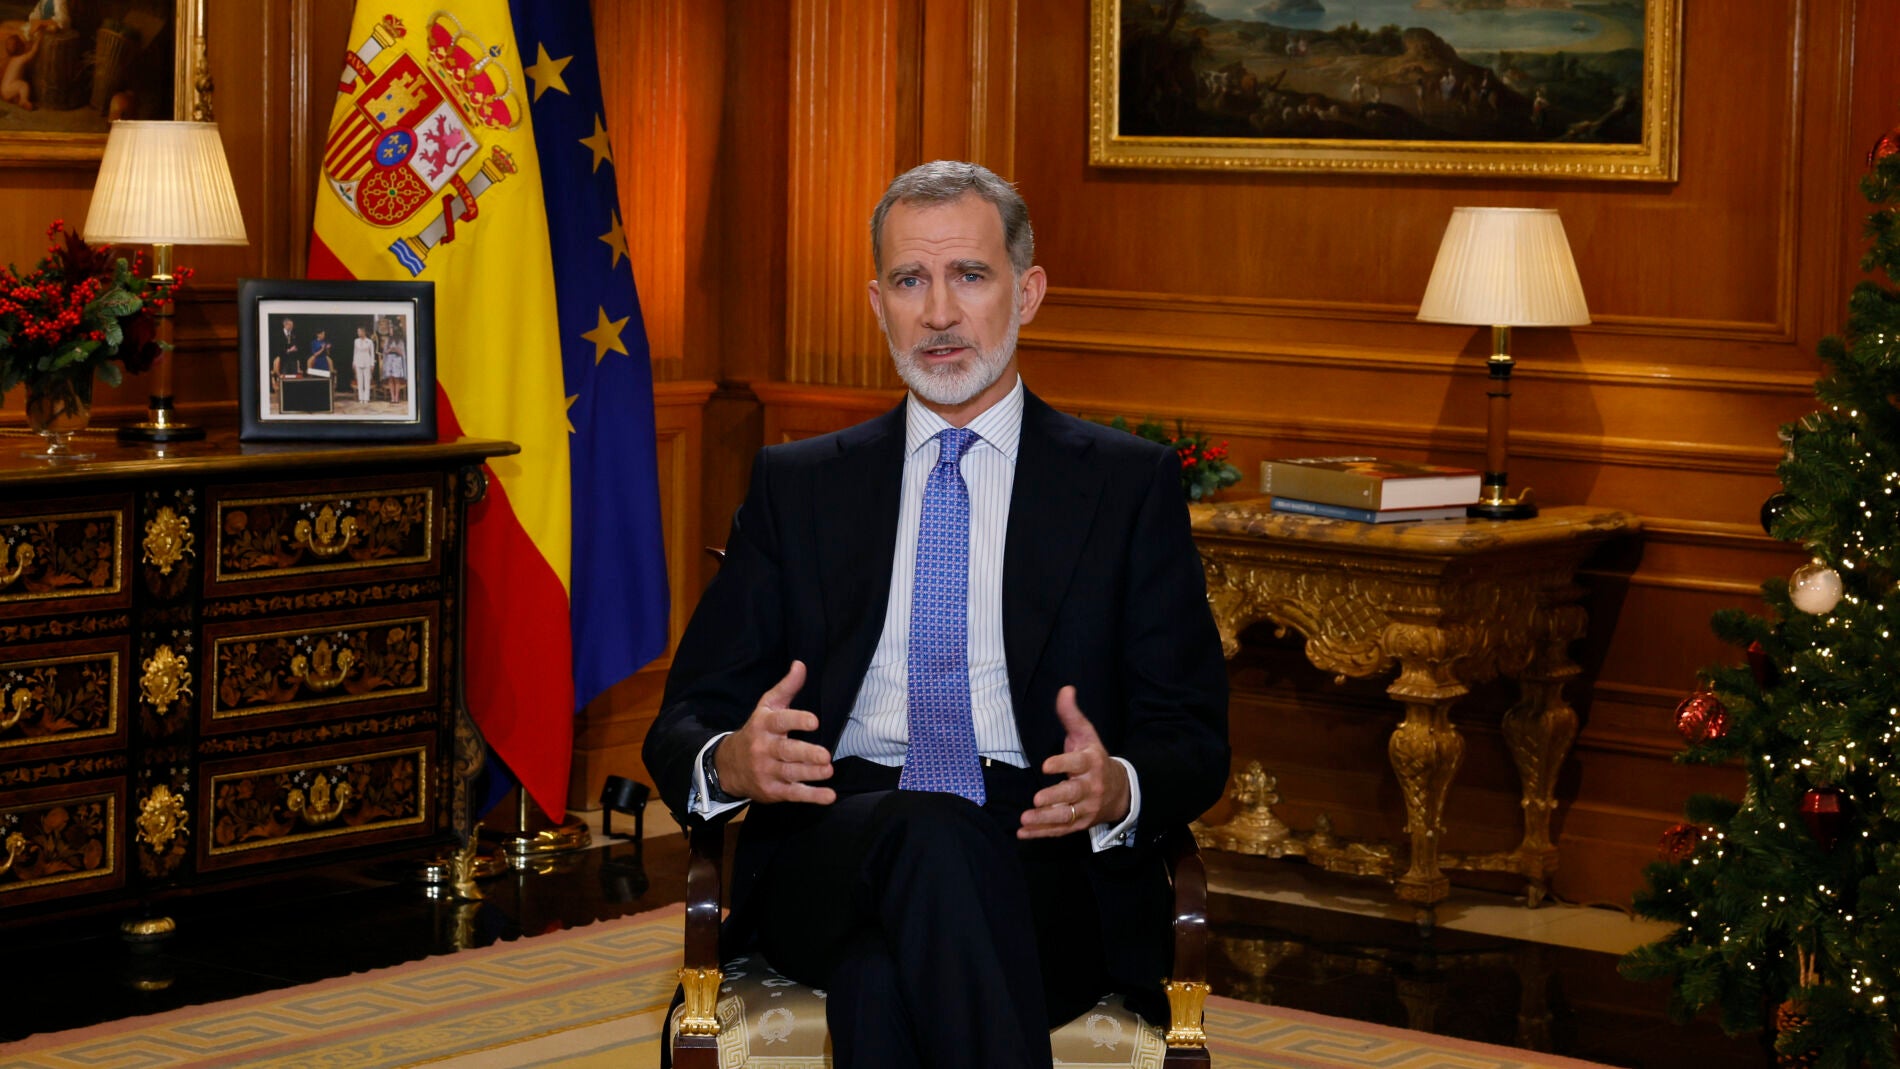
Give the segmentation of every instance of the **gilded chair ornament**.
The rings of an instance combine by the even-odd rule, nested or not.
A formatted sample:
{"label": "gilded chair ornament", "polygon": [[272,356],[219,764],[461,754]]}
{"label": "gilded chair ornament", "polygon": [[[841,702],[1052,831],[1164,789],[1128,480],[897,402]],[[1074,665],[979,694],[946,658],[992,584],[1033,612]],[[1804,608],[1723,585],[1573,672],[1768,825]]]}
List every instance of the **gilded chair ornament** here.
{"label": "gilded chair ornament", "polygon": [[174,839],[183,834],[188,820],[188,810],[182,796],[173,794],[167,785],[159,784],[141,802],[139,815],[136,820],[137,839],[149,846],[155,854],[163,854]]}
{"label": "gilded chair ornament", "polygon": [[195,555],[195,538],[186,519],[176,513],[171,506],[163,506],[145,527],[144,561],[159,569],[160,574],[169,576],[175,566],[188,556]]}
{"label": "gilded chair ornament", "polygon": [[684,1004],[679,1029],[681,1035],[719,1035],[719,1026],[716,1014],[717,997],[722,980],[722,971],[717,968],[681,968],[679,975],[684,994]]}
{"label": "gilded chair ornament", "polygon": [[1206,1035],[1203,1024],[1205,1003],[1211,989],[1208,983],[1189,981],[1168,981],[1164,986],[1170,1009],[1170,1024],[1165,1037],[1167,1045],[1171,1047],[1205,1047]]}
{"label": "gilded chair ornament", "polygon": [[6,587],[18,581],[35,557],[35,550],[30,543],[0,543],[0,569],[5,569],[9,551],[13,553],[15,563],[10,570],[0,571],[0,587]]}
{"label": "gilded chair ornament", "polygon": [[310,655],[298,654],[293,657],[290,667],[292,676],[301,680],[311,691],[324,692],[334,689],[343,683],[356,663],[356,655],[348,646],[336,651],[327,638],[319,641]]}
{"label": "gilded chair ornament", "polygon": [[168,711],[172,704],[190,695],[192,680],[188,657],[175,653],[168,644],[159,646],[142,665],[141,688],[142,697],[161,715]]}
{"label": "gilded chair ornament", "polygon": [[316,776],[307,797],[301,788],[293,788],[289,793],[286,806],[293,812],[299,814],[306,825],[319,826],[335,820],[347,806],[353,795],[352,786],[346,781],[339,781],[333,787],[330,781],[322,776]]}
{"label": "gilded chair ornament", "polygon": [[293,529],[293,543],[308,549],[319,558],[331,558],[344,553],[354,542],[361,530],[358,520],[353,516],[343,516],[340,520],[336,511],[331,505],[324,505],[318,513],[314,525],[310,519],[298,520]]}

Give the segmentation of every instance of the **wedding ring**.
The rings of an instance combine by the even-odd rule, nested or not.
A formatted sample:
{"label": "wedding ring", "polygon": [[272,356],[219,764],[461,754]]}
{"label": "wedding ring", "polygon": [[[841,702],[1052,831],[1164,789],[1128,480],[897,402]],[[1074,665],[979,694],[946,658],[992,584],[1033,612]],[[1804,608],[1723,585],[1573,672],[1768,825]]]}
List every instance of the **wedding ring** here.
{"label": "wedding ring", "polygon": [[1078,818],[1078,812],[1075,805],[1073,803],[1069,803],[1070,813],[1070,818],[1069,823],[1074,824]]}

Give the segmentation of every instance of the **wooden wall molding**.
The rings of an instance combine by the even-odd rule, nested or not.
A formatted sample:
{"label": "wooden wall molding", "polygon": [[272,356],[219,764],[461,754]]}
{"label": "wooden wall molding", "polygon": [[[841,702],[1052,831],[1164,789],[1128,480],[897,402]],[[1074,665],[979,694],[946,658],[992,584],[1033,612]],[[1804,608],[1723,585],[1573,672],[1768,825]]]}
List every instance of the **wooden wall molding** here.
{"label": "wooden wall molding", "polygon": [[[1111,330],[1069,330],[1037,324],[1024,328],[1020,343],[1025,350],[1054,350],[1140,356],[1158,356],[1384,373],[1441,375],[1465,370],[1483,378],[1484,371],[1462,353],[1404,348],[1377,348],[1184,334],[1137,333]],[[1589,386],[1635,386],[1648,389],[1705,391],[1726,394],[1752,394],[1808,399],[1813,395],[1814,373],[1740,367],[1716,368],[1690,366],[1666,367],[1593,356],[1587,366],[1557,365],[1521,355],[1516,377],[1525,381],[1546,380]]]}
{"label": "wooden wall molding", "polygon": [[[1159,312],[1175,318],[1180,316],[1336,320],[1416,325],[1417,305],[1358,301],[1300,300],[1050,286],[1043,304],[1048,308],[1119,312]],[[1716,340],[1793,344],[1796,339],[1788,323],[1768,321],[1725,321],[1704,319],[1607,315],[1593,314],[1592,324],[1577,334],[1619,334],[1676,338],[1686,336]]]}
{"label": "wooden wall molding", "polygon": [[960,159],[980,163],[1006,177],[1012,175],[1015,155],[1015,96],[1017,0],[922,0],[924,47],[920,53],[922,115],[919,159]]}
{"label": "wooden wall molding", "polygon": [[638,284],[649,349],[655,361],[679,361],[684,354],[687,262],[688,98],[690,57],[686,4],[639,4],[595,3],[596,38],[620,43],[617,51],[598,55],[607,114],[602,117],[615,148],[614,163],[627,250]]}
{"label": "wooden wall molding", "polygon": [[900,118],[897,107],[900,10],[897,0],[793,0],[786,285],[786,380],[878,387],[894,374],[863,288],[874,273],[868,246],[867,218],[899,163]]}
{"label": "wooden wall molding", "polygon": [[[1317,417],[1299,418],[1244,415],[1199,408],[1183,412],[1142,412],[1163,419],[1181,417],[1212,437],[1269,439],[1278,442],[1355,443],[1367,448],[1481,454],[1487,434],[1483,426],[1426,425]],[[1684,472],[1771,475],[1782,454],[1780,449],[1538,431],[1514,426],[1510,446],[1512,457],[1596,463]],[[1043,398],[1062,411],[1110,416],[1115,405],[1102,399],[1050,395]]]}

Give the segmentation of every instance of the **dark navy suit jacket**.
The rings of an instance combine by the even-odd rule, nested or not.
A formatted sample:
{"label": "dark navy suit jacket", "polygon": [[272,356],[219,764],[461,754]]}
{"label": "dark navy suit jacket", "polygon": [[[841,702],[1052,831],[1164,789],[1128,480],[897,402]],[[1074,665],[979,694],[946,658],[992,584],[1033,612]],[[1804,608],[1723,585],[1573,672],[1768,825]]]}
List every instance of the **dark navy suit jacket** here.
{"label": "dark navy suit jacket", "polygon": [[[1153,991],[1168,969],[1170,896],[1161,842],[1219,800],[1229,770],[1226,670],[1185,508],[1178,458],[1171,449],[1062,414],[1027,394],[1005,542],[1002,623],[1015,717],[1031,767],[1062,751],[1065,733],[1053,710],[1058,689],[1070,684],[1110,754],[1131,762],[1143,796],[1136,845],[1092,854],[1088,867],[1101,911],[1111,974],[1123,991]],[[736,514],[720,571],[701,599],[674,659],[659,714],[644,744],[644,759],[669,807],[683,819],[697,753],[714,734],[736,730],[796,658],[808,665],[806,684],[792,706],[816,713],[821,727],[802,738],[834,749],[875,650],[886,612],[899,515],[906,419],[902,405],[881,417],[831,435],[765,448],[756,458],[746,499]],[[749,939],[747,896],[790,824],[809,816],[810,805],[754,805],[740,826],[726,951],[736,951]]]}

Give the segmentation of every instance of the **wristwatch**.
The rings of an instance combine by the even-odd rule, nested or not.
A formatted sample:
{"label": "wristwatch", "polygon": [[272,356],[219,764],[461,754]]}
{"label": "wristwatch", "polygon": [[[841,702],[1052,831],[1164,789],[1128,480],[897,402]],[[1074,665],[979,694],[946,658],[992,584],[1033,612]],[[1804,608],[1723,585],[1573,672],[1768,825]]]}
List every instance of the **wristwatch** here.
{"label": "wristwatch", "polygon": [[743,800],[738,797],[729,794],[722,789],[716,767],[715,754],[725,740],[722,739],[707,749],[702,760],[702,770],[708,790],[708,802],[723,804]]}

